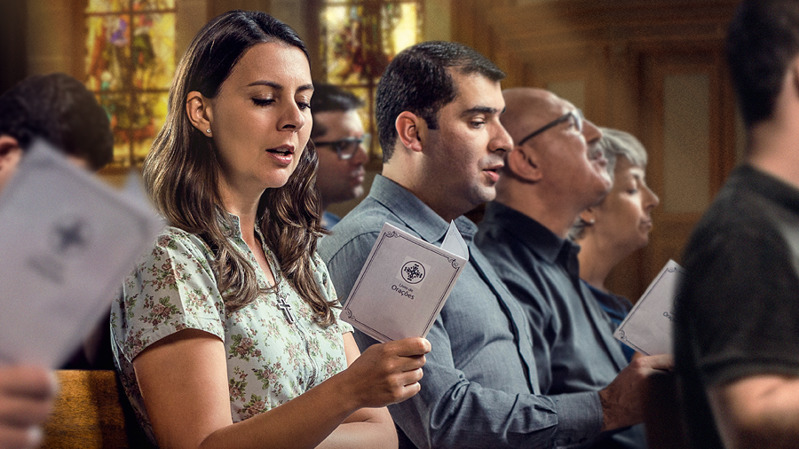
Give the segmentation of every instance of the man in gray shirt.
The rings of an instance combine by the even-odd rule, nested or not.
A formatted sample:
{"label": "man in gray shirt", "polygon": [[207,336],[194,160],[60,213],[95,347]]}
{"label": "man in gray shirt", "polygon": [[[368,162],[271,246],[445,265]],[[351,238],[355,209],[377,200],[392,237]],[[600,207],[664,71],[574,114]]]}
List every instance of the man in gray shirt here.
{"label": "man in gray shirt", "polygon": [[[507,110],[502,117],[503,124],[517,143],[506,157],[506,165],[497,186],[497,200],[488,204],[475,241],[500,274],[507,287],[522,305],[530,322],[541,390],[543,394],[558,395],[602,390],[628,365],[620,346],[613,338],[613,324],[585,284],[580,281],[577,254],[580,248],[565,237],[582,210],[599,202],[609,190],[611,182],[605,167],[607,162],[597,144],[602,134],[594,124],[584,119],[581,112],[568,102],[545,90],[529,88],[517,88],[504,91]],[[638,448],[646,446],[643,425],[607,433],[588,444],[594,448]],[[668,366],[670,358],[665,356],[649,357],[645,362],[655,368]]]}
{"label": "man in gray shirt", "polygon": [[[641,363],[628,370],[601,394],[591,391],[560,395],[541,395],[530,328],[519,303],[510,294],[473,241],[476,225],[461,215],[495,196],[495,188],[505,153],[512,148],[512,140],[498,119],[505,106],[499,82],[505,76],[495,65],[468,47],[456,43],[428,42],[413,46],[397,55],[384,73],[377,90],[377,123],[384,164],[382,176],[377,176],[368,196],[337,225],[334,234],[322,240],[318,251],[327,264],[338,294],[346,298],[385,221],[427,241],[440,244],[452,219],[469,245],[470,259],[427,337],[433,349],[427,354],[421,392],[411,399],[388,407],[400,431],[401,447],[499,448],[504,447],[553,447],[572,446],[591,441],[603,432],[633,424],[638,418],[637,405],[628,401],[653,368]],[[355,338],[363,349],[374,341],[358,331]]]}

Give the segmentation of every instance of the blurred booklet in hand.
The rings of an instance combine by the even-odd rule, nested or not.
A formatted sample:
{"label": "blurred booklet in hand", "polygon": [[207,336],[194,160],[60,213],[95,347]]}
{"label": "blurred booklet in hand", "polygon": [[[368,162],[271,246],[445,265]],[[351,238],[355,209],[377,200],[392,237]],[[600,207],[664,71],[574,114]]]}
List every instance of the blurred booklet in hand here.
{"label": "blurred booklet in hand", "polygon": [[60,366],[74,351],[108,311],[113,298],[120,288],[124,275],[128,273],[143,250],[149,248],[163,223],[144,197],[129,185],[127,192],[118,192],[86,171],[73,165],[47,143],[37,140],[24,156],[16,172],[0,195],[0,279],[0,363],[31,363],[53,368]]}
{"label": "blurred booklet in hand", "polygon": [[672,335],[673,307],[680,283],[685,273],[684,269],[672,260],[669,260],[644,293],[615,332],[615,337],[635,350],[646,355],[672,353]]}
{"label": "blurred booklet in hand", "polygon": [[341,314],[341,319],[379,341],[383,342],[410,337],[426,336],[448,296],[469,257],[468,247],[452,221],[441,247],[426,242],[399,229],[388,223],[384,225],[352,289]]}

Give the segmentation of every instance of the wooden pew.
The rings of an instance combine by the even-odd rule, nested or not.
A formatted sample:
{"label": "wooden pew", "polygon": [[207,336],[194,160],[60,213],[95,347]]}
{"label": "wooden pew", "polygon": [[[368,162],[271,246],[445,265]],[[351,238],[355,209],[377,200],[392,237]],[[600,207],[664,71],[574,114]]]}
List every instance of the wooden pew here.
{"label": "wooden pew", "polygon": [[650,376],[645,393],[644,421],[649,449],[684,449],[689,447],[684,418],[679,397],[676,374],[666,371]]}
{"label": "wooden pew", "polygon": [[42,447],[50,449],[139,448],[152,447],[139,427],[114,371],[108,370],[56,370],[60,390],[55,402],[53,414],[44,426],[44,441]]}

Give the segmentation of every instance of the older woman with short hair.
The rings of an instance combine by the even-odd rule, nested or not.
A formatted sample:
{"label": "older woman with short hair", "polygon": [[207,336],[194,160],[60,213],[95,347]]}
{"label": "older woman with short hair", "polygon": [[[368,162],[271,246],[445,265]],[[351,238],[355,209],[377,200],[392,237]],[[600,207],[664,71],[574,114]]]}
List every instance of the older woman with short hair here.
{"label": "older woman with short hair", "polygon": [[[599,143],[608,161],[607,169],[613,180],[613,186],[601,203],[582,212],[572,230],[571,238],[582,246],[579,256],[581,279],[586,282],[613,322],[618,326],[632,306],[629,300],[609,292],[605,286],[605,282],[611,270],[626,257],[636,250],[646,246],[652,226],[651,212],[659,203],[659,197],[646,185],[645,174],[647,154],[642,144],[633,136],[623,131],[602,128],[603,136]],[[633,351],[625,346],[625,354],[631,358]]]}

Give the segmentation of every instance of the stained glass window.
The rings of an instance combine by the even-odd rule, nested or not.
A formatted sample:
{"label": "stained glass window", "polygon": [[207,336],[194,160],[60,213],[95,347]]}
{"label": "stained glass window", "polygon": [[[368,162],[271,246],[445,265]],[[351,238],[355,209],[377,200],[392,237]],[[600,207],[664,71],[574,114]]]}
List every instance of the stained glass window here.
{"label": "stained glass window", "polygon": [[89,0],[85,12],[87,32],[86,37],[86,85],[96,94],[99,101],[109,115],[115,138],[113,167],[127,167],[139,165],[145,157],[156,134],[163,124],[166,115],[168,91],[175,68],[175,0]]}
{"label": "stained glass window", "polygon": [[[346,88],[364,100],[367,106],[360,113],[367,129],[375,136],[374,113],[374,96],[377,84],[387,65],[398,52],[422,40],[423,0],[325,0],[320,12],[322,65],[325,81]],[[372,160],[379,160],[381,153],[377,139],[373,139],[370,152],[373,156]]]}

